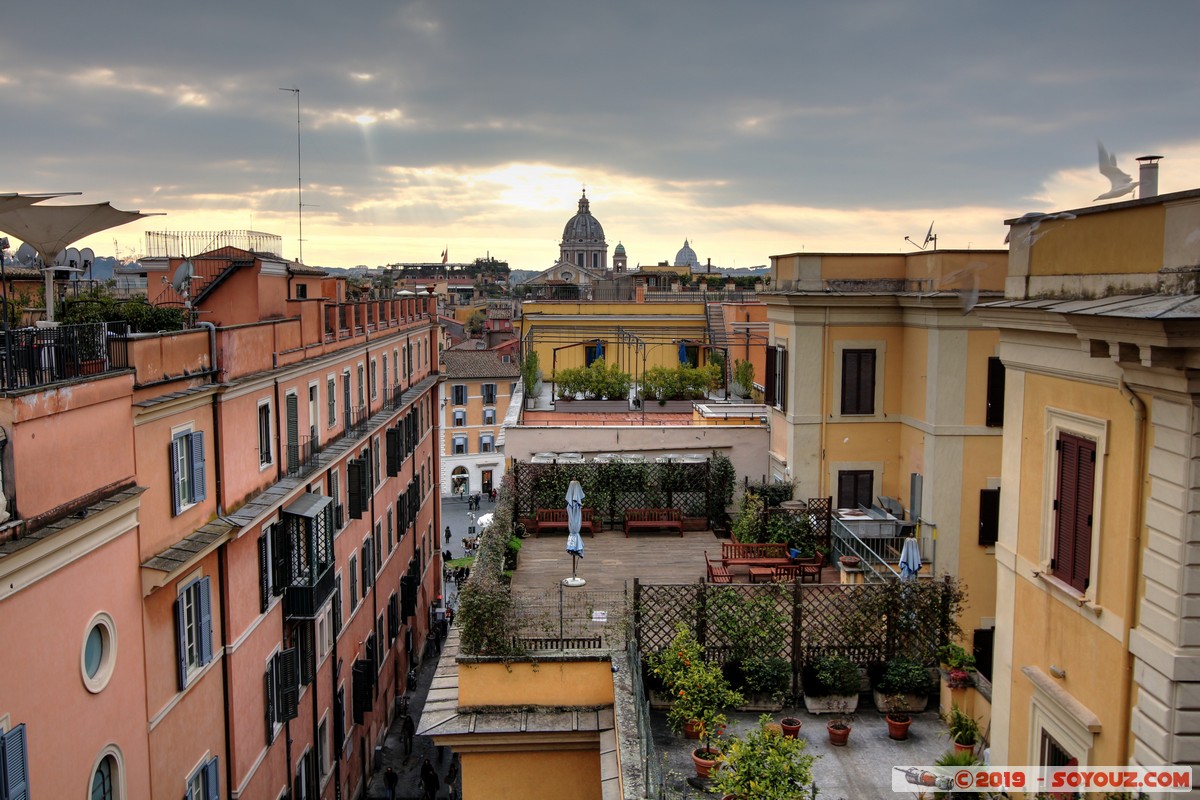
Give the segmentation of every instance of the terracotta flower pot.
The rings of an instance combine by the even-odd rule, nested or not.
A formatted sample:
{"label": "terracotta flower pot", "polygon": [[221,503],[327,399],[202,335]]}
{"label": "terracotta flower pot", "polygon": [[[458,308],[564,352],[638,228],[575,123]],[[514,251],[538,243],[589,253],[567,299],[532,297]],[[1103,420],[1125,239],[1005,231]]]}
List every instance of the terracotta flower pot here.
{"label": "terracotta flower pot", "polygon": [[830,742],[833,746],[846,746],[851,730],[851,726],[845,723],[838,723],[831,721],[827,723],[827,730]]}
{"label": "terracotta flower pot", "polygon": [[896,740],[907,740],[909,728],[912,722],[912,717],[906,714],[900,715],[887,714],[886,718],[889,738]]}
{"label": "terracotta flower pot", "polygon": [[967,744],[961,744],[957,742],[953,742],[953,748],[956,753],[969,753],[973,751],[975,747],[975,743],[974,742]]}
{"label": "terracotta flower pot", "polygon": [[847,555],[839,557],[839,562],[846,567],[857,567],[861,562],[861,558],[853,555]]}
{"label": "terracotta flower pot", "polygon": [[784,717],[780,723],[783,730],[783,735],[787,738],[797,738],[803,722],[800,719],[792,717]]}
{"label": "terracotta flower pot", "polygon": [[694,719],[693,720],[689,720],[684,724],[683,731],[684,734],[687,739],[698,740],[699,738],[699,721]]}
{"label": "terracotta flower pot", "polygon": [[716,763],[718,751],[708,748],[698,748],[692,751],[692,757],[698,778],[707,778]]}

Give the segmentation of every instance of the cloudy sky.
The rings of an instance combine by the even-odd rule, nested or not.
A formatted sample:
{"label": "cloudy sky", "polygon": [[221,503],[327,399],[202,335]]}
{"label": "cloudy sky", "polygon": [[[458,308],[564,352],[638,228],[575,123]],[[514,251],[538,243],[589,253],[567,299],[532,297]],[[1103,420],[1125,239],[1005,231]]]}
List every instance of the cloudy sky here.
{"label": "cloudy sky", "polygon": [[901,251],[907,234],[920,241],[932,220],[942,248],[1000,248],[1006,231],[1001,221],[1028,211],[1084,207],[1109,186],[1096,169],[1096,139],[1102,139],[1128,173],[1137,173],[1136,155],[1163,153],[1160,192],[1200,187],[1200,4],[1194,2],[913,0],[810,2],[806,0],[508,0],[257,0],[194,2],[40,0],[9,5],[0,24],[0,109],[3,121],[1,192],[83,191],[73,202],[111,201],[118,208],[167,213],[84,241],[102,255],[144,253],[146,231],[252,229],[281,234],[287,257],[298,256],[296,97],[281,87],[300,88],[304,262],[322,267],[437,260],[466,261],[490,253],[520,269],[549,267],[584,184],[611,247],[622,240],[633,263],[671,259],[685,237],[717,266],[753,266],[792,251]]}

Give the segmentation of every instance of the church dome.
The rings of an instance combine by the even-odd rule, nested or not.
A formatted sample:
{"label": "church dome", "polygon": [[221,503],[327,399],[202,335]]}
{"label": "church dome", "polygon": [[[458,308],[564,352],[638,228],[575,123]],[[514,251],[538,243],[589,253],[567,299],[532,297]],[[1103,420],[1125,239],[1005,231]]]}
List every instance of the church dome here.
{"label": "church dome", "polygon": [[585,193],[579,201],[577,214],[568,221],[564,228],[563,239],[564,243],[571,241],[604,240],[604,232],[600,222],[591,214],[588,200]]}
{"label": "church dome", "polygon": [[700,265],[698,258],[695,252],[689,245],[688,240],[685,239],[683,246],[676,254],[674,262],[674,266],[686,266],[694,268],[698,268]]}
{"label": "church dome", "polygon": [[614,251],[614,255],[625,255],[626,251],[622,243],[619,242]]}

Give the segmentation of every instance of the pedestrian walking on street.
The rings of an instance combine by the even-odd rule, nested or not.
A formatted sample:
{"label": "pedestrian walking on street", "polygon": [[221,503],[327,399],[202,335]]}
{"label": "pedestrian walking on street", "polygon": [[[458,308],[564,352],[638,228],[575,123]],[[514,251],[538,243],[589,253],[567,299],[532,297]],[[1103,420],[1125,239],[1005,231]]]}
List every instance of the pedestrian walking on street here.
{"label": "pedestrian walking on street", "polygon": [[421,768],[421,781],[424,792],[424,800],[436,800],[436,796],[441,784],[436,770],[428,758],[425,758]]}
{"label": "pedestrian walking on street", "polygon": [[384,777],[385,786],[387,791],[387,796],[388,800],[396,800],[396,792],[399,779],[398,775],[390,765],[386,770]]}
{"label": "pedestrian walking on street", "polygon": [[450,526],[446,526],[444,534],[444,538],[446,545],[450,542],[452,538],[452,534]]}
{"label": "pedestrian walking on street", "polygon": [[412,754],[413,746],[413,739],[415,732],[415,724],[411,716],[406,714],[402,722],[402,734],[406,758]]}

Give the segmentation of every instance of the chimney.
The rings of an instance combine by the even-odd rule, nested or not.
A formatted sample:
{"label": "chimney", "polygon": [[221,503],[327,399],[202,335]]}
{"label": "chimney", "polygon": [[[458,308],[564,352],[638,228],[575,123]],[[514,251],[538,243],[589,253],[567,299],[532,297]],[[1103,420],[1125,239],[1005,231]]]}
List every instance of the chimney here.
{"label": "chimney", "polygon": [[1159,155],[1146,155],[1136,159],[1140,165],[1139,182],[1140,188],[1139,199],[1154,197],[1158,195],[1158,161],[1163,157]]}

